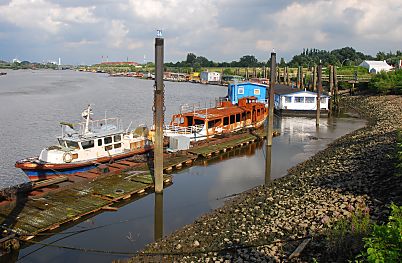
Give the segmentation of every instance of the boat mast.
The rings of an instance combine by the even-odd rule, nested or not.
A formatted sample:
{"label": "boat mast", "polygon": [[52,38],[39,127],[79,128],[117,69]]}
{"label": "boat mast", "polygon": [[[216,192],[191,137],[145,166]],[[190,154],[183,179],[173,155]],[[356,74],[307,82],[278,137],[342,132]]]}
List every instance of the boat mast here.
{"label": "boat mast", "polygon": [[89,132],[89,123],[91,111],[91,108],[90,103],[85,111],[82,113],[82,117],[86,120],[84,130],[84,134],[90,133]]}

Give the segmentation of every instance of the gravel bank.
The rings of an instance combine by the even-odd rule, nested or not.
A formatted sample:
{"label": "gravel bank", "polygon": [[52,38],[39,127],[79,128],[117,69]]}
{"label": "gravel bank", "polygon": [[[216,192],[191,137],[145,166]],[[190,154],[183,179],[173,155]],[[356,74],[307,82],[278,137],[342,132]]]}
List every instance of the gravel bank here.
{"label": "gravel bank", "polygon": [[137,257],[129,260],[133,262],[141,261],[158,262],[163,260],[181,262],[262,262],[293,261],[302,262],[322,258],[322,251],[325,247],[323,239],[313,238],[300,257],[290,260],[289,256],[305,237],[317,237],[334,222],[341,218],[350,216],[351,212],[357,208],[369,208],[371,219],[378,221],[384,220],[389,212],[386,206],[392,201],[400,205],[402,204],[402,177],[394,177],[395,145],[397,130],[402,128],[402,96],[374,96],[372,97],[353,97],[344,99],[345,107],[351,107],[369,122],[367,126],[338,139],[327,148],[304,162],[289,170],[288,176],[276,180],[265,186],[259,186],[244,193],[229,201],[221,208],[196,220],[193,224],[184,227],[159,242],[148,245],[144,252],[168,252],[176,254],[168,257],[154,256]]}

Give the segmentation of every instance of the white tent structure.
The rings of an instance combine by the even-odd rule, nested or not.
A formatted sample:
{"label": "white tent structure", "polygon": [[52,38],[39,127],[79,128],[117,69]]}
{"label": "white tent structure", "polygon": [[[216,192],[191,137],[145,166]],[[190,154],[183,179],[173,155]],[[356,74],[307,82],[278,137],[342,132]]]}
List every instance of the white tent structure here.
{"label": "white tent structure", "polygon": [[359,66],[363,67],[368,69],[370,73],[378,73],[381,71],[388,71],[392,69],[393,67],[387,64],[385,60],[383,61],[374,61],[364,60]]}

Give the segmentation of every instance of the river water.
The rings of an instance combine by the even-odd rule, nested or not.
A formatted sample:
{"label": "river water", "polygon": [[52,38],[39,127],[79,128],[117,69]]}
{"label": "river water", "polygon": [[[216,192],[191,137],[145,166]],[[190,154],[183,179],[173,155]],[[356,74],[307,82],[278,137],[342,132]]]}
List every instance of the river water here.
{"label": "river water", "polygon": [[[154,240],[155,236],[166,235],[193,221],[198,217],[222,205],[227,196],[238,193],[264,183],[265,165],[265,146],[261,143],[244,147],[207,161],[199,161],[196,165],[173,174],[173,185],[165,189],[163,196],[148,195],[134,202],[128,202],[116,212],[105,212],[89,218],[40,241],[60,246],[75,247],[75,250],[38,245],[33,245],[23,249],[7,260],[25,262],[109,262],[115,259],[126,258],[125,254],[101,253],[102,250],[116,252],[133,253]],[[14,167],[15,161],[29,156],[38,155],[41,149],[56,142],[56,137],[60,132],[59,121],[78,122],[82,111],[89,103],[94,105],[94,118],[106,116],[122,118],[126,127],[133,121],[132,127],[142,124],[152,125],[153,81],[130,78],[115,78],[102,74],[67,71],[7,71],[8,75],[0,77],[0,188],[27,181],[26,176]],[[315,119],[287,117],[275,119],[275,127],[282,135],[273,139],[271,178],[275,179],[285,175],[288,169],[323,149],[329,143],[341,136],[364,126],[365,122],[355,118],[340,118],[322,119],[318,130],[315,126]],[[226,95],[226,87],[186,83],[165,82],[165,101],[166,109],[165,120],[178,111],[179,105],[186,103],[209,103],[218,97]],[[83,253],[82,249],[92,250]]]}

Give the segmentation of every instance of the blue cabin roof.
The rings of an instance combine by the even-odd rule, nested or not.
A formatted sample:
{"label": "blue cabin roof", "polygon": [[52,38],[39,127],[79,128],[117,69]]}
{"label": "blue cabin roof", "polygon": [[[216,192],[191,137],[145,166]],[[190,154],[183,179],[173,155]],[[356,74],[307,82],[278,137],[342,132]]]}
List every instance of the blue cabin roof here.
{"label": "blue cabin roof", "polygon": [[228,87],[228,97],[230,101],[234,104],[238,103],[238,101],[240,98],[253,96],[257,98],[257,100],[265,100],[266,98],[266,91],[268,88],[268,86],[263,84],[247,82],[242,82],[244,83],[237,83],[229,84]]}

